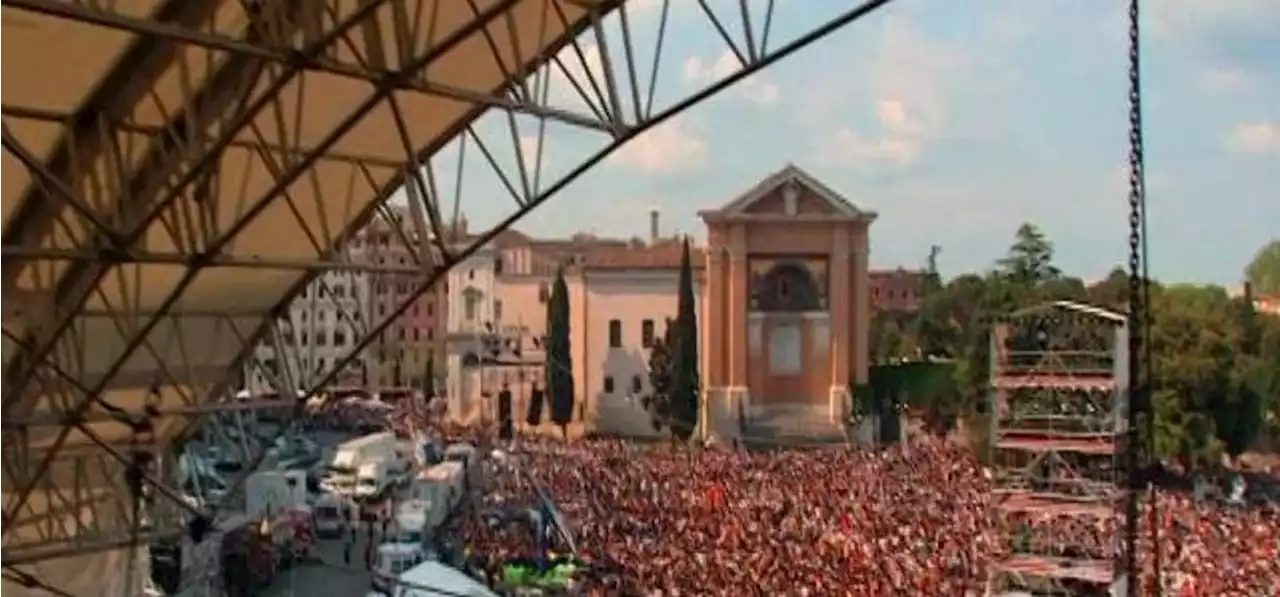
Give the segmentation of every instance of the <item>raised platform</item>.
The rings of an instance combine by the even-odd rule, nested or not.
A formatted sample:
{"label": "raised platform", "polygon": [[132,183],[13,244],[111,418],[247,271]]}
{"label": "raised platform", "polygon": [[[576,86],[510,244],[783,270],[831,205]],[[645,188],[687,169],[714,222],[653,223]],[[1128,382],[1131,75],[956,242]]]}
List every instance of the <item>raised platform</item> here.
{"label": "raised platform", "polygon": [[997,389],[1004,390],[1031,389],[1045,389],[1107,392],[1115,390],[1118,384],[1114,377],[1106,375],[1029,374],[1021,374],[1013,373],[1009,374],[998,375],[992,379],[992,386]]}
{"label": "raised platform", "polygon": [[1109,560],[1085,560],[1066,558],[1057,558],[1023,555],[1016,555],[1004,559],[995,563],[995,571],[1002,574],[1061,581],[1074,580],[1099,585],[1110,585],[1113,581],[1114,563]]}
{"label": "raised platform", "polygon": [[1108,500],[1090,500],[1054,494],[1048,494],[1020,491],[997,490],[996,494],[1000,499],[999,507],[1006,513],[1019,513],[1042,514],[1054,516],[1072,516],[1106,518],[1116,516],[1115,506]]}
{"label": "raised platform", "polygon": [[771,404],[753,408],[745,423],[743,439],[747,444],[761,447],[795,445],[829,445],[846,444],[849,440],[845,426],[832,420],[827,405],[785,404]]}
{"label": "raised platform", "polygon": [[1096,455],[1116,454],[1118,449],[1115,433],[1058,432],[1019,430],[1001,430],[995,442],[995,448],[1007,450],[1019,450],[1031,452],[1072,452]]}

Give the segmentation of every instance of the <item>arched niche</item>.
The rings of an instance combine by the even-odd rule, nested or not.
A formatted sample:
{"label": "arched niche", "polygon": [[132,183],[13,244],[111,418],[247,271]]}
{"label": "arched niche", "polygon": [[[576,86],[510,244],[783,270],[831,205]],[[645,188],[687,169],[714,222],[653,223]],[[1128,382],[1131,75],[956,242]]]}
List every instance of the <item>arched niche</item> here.
{"label": "arched niche", "polygon": [[757,311],[770,312],[795,312],[820,311],[826,308],[823,288],[811,271],[804,263],[781,261],[774,264],[752,280],[752,308]]}

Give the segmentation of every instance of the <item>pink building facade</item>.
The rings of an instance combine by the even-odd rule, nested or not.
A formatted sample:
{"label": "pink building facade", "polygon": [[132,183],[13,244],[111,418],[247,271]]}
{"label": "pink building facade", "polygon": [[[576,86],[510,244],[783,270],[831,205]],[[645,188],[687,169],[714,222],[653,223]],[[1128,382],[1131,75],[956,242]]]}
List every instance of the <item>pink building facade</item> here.
{"label": "pink building facade", "polygon": [[[869,270],[869,226],[876,216],[853,205],[799,169],[790,166],[765,179],[741,198],[704,214],[710,229],[711,247],[695,246],[692,250],[704,401],[701,425],[716,436],[732,435],[713,428],[736,428],[744,409],[803,406],[829,421],[842,421],[850,385],[867,382],[868,322],[873,311],[918,309],[920,273],[904,270]],[[676,316],[681,245],[676,239],[662,236],[657,212],[652,214],[648,240],[601,239],[584,236],[563,240],[537,240],[517,232],[506,232],[450,273],[447,343],[450,412],[463,421],[496,416],[494,396],[505,387],[513,393],[516,420],[524,421],[529,394],[543,384],[545,356],[540,341],[545,335],[546,306],[556,270],[564,269],[569,294],[572,367],[576,386],[577,417],[590,430],[634,436],[656,434],[641,399],[650,392],[648,365],[652,343],[664,333],[667,320]],[[793,309],[767,307],[764,303],[787,295],[788,291],[765,292],[773,271],[801,268],[807,273],[795,282],[813,281],[813,306]],[[799,356],[787,374],[777,351],[798,346]],[[730,276],[732,254],[742,257],[742,271]],[[787,326],[799,330],[795,342],[783,342]],[[736,389],[741,400],[727,399],[727,388]]]}
{"label": "pink building facade", "polygon": [[[441,323],[446,317],[447,301],[442,300],[443,288],[436,288],[414,299],[406,311],[378,336],[365,355],[365,383],[372,388],[422,387],[431,355],[438,353],[443,343]],[[399,221],[389,221],[384,218],[376,218],[352,242],[351,253],[368,264],[387,267],[412,267],[415,263],[414,256],[403,240],[414,234],[406,216]],[[369,327],[384,319],[408,299],[421,279],[421,275],[373,272],[368,277],[368,301],[363,319]],[[401,211],[392,211],[393,218],[401,215]]]}

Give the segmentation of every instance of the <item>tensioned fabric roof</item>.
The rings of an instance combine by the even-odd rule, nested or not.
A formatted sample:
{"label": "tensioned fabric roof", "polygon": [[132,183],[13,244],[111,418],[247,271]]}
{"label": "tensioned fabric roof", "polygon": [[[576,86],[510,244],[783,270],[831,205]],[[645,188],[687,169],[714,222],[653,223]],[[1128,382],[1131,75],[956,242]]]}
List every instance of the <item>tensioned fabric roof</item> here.
{"label": "tensioned fabric roof", "polygon": [[[198,404],[223,394],[256,335],[313,272],[329,264],[331,250],[399,183],[412,156],[431,154],[490,105],[503,102],[508,83],[522,76],[621,0],[210,0],[123,0],[104,4],[52,0],[6,0],[3,9],[3,306],[5,551],[49,534],[31,521],[76,518],[66,540],[90,527],[105,535],[119,534],[129,515],[84,511],[50,496],[75,484],[80,500],[120,492],[121,466],[99,444],[127,445],[136,432],[103,414]],[[182,428],[184,416],[159,420],[153,440],[161,443]],[[78,456],[93,453],[98,474],[86,476]],[[57,445],[61,455],[43,467],[44,455]]]}

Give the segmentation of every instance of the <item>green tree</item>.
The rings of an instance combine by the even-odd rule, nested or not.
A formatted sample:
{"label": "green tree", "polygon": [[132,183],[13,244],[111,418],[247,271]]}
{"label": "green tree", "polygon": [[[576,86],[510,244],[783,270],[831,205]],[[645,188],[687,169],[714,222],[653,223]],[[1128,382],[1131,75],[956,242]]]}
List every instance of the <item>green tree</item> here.
{"label": "green tree", "polygon": [[671,419],[671,397],[674,385],[674,369],[671,348],[675,343],[675,326],[673,320],[667,319],[664,337],[656,338],[650,350],[648,362],[648,374],[650,393],[642,398],[642,404],[650,415],[654,430],[659,431],[667,427]]}
{"label": "green tree", "polygon": [[697,318],[693,285],[690,246],[687,238],[683,241],[678,287],[678,300],[672,351],[674,366],[674,371],[671,396],[671,424],[673,434],[686,441],[692,436],[697,426],[700,408],[700,392]]}
{"label": "green tree", "polygon": [[568,290],[562,269],[556,275],[548,305],[548,333],[546,353],[546,375],[550,400],[550,408],[551,420],[561,428],[562,435],[567,438],[568,434],[567,427],[573,417],[575,394],[575,382],[572,371],[570,336],[570,314]]}
{"label": "green tree", "polygon": [[1255,293],[1265,295],[1280,294],[1280,237],[1269,242],[1260,249],[1246,269],[1246,279],[1253,287]]}
{"label": "green tree", "polygon": [[1106,278],[1092,285],[1087,288],[1087,299],[1090,303],[1102,307],[1122,311],[1128,311],[1130,286],[1128,273],[1124,268],[1116,267],[1111,270]]}
{"label": "green tree", "polygon": [[1053,263],[1054,251],[1052,243],[1039,227],[1029,222],[1023,222],[1016,231],[1014,244],[1010,248],[1006,256],[997,262],[997,271],[1010,281],[1016,284],[1035,287],[1041,283],[1058,277],[1062,274]]}
{"label": "green tree", "polygon": [[882,363],[898,360],[918,358],[919,350],[917,343],[917,335],[913,332],[918,326],[919,318],[905,314],[882,311],[873,316],[869,333],[869,341],[873,363]]}
{"label": "green tree", "polygon": [[[1162,458],[1177,458],[1192,466],[1216,466],[1219,455],[1237,455],[1261,445],[1280,449],[1280,318],[1255,313],[1248,297],[1233,301],[1221,287],[1179,285],[1166,287],[1147,280],[1150,298],[1149,345],[1154,361],[1150,376],[1154,451]],[[1089,285],[1059,270],[1053,263],[1053,244],[1033,222],[1020,227],[1010,248],[989,273],[969,272],[944,281],[937,273],[937,247],[930,252],[920,290],[921,306],[916,314],[878,314],[870,331],[875,359],[905,355],[914,348],[928,357],[950,357],[954,363],[955,391],[934,393],[936,402],[912,401],[931,420],[930,430],[941,431],[955,413],[977,437],[986,430],[986,403],[990,381],[990,335],[992,319],[1020,308],[1055,300],[1071,300],[1127,312],[1130,300],[1130,279],[1126,269],[1117,266],[1105,279]],[[1252,290],[1260,294],[1280,292],[1273,282],[1280,267],[1280,241],[1272,241],[1257,257],[1247,271]],[[1101,327],[1055,321],[1052,335],[1065,346],[1110,347],[1110,338]]]}

